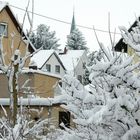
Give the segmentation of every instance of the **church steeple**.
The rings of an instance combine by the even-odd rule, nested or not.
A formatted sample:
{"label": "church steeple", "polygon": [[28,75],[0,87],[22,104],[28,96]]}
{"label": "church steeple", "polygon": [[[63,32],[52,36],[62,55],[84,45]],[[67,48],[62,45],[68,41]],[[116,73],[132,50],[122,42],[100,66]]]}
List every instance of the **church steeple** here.
{"label": "church steeple", "polygon": [[73,8],[73,15],[72,20],[70,33],[74,32],[72,31],[76,29],[75,19],[75,15],[74,10]]}

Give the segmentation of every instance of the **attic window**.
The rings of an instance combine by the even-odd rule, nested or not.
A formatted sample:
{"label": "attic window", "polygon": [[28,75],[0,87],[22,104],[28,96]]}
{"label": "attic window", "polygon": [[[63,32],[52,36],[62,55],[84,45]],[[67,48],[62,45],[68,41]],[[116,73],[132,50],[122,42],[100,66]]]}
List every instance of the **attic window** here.
{"label": "attic window", "polygon": [[46,70],[49,72],[51,72],[51,65],[50,64],[46,64]]}
{"label": "attic window", "polygon": [[3,35],[7,37],[8,36],[7,25],[6,23],[0,23],[0,36],[2,36]]}
{"label": "attic window", "polygon": [[55,71],[56,73],[60,73],[60,66],[58,65],[55,66]]}

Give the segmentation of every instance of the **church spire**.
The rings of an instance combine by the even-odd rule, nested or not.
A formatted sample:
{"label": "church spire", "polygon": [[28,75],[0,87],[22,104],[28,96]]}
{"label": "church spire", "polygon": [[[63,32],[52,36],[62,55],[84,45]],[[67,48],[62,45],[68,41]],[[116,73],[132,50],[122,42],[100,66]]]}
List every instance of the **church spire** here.
{"label": "church spire", "polygon": [[76,29],[75,19],[75,15],[74,8],[73,9],[73,15],[72,20],[70,33],[74,32],[72,31]]}

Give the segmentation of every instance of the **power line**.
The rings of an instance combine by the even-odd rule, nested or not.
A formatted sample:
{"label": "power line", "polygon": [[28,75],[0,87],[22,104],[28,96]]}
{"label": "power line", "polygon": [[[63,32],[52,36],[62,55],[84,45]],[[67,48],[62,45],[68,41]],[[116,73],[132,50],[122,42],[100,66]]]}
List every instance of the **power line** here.
{"label": "power line", "polygon": [[[34,15],[49,19],[50,20],[51,20],[62,23],[71,25],[71,23],[69,22],[54,18],[43,15],[39,13],[28,11],[29,13],[33,13]],[[110,32],[108,31],[100,29],[94,28],[94,31],[95,30],[99,32],[109,33]],[[87,29],[92,30],[93,30],[93,29],[93,28],[81,25],[76,25],[76,26]],[[22,11],[27,11],[24,9],[13,5],[9,5],[12,7],[18,9]],[[114,34],[121,35],[121,33],[113,32],[111,32],[110,33]]]}

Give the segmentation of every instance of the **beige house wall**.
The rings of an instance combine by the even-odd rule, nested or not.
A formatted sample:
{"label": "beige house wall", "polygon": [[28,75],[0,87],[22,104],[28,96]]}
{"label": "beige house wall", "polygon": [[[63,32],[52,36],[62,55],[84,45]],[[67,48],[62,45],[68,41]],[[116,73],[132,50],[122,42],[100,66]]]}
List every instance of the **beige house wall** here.
{"label": "beige house wall", "polygon": [[[54,85],[58,82],[59,78],[54,77],[46,75],[34,73],[30,73],[26,74],[20,75],[19,82],[19,96],[21,96],[27,98],[29,94],[28,95],[28,90],[21,90],[21,88],[20,88],[24,83],[27,79],[30,79],[30,81],[27,85],[27,86],[32,87],[38,87],[34,89],[36,91],[34,92],[33,90],[34,95],[47,98],[48,97],[54,97]],[[65,111],[64,109],[60,107],[60,104],[55,104],[57,105],[47,106],[41,106],[43,105],[37,106],[28,106],[27,109],[27,114],[31,115],[31,118],[35,120],[37,118],[43,118],[45,119],[50,118],[50,124],[52,124],[56,127],[59,127],[59,111]],[[6,76],[4,74],[0,74],[0,82],[2,81],[4,82],[0,83],[0,98],[9,98],[9,92],[7,86],[8,81]],[[38,113],[34,111],[31,110],[34,109],[32,110],[36,109],[41,110],[43,107],[43,110],[39,116]],[[10,114],[9,106],[4,106],[4,107],[7,111],[9,118],[11,113]],[[0,109],[0,116],[4,116],[4,113],[1,107]],[[70,126],[74,126],[74,122],[73,124],[71,119],[70,124]],[[27,94],[23,93],[27,91]],[[50,112],[50,116],[48,116],[49,114],[49,110]]]}
{"label": "beige house wall", "polygon": [[[19,96],[21,96],[27,98],[29,94],[30,95],[34,95],[34,74],[32,73],[23,73],[25,74],[20,74],[19,77],[19,81],[18,79],[19,83],[18,81],[19,87]],[[24,87],[23,89],[23,85],[25,85]]]}
{"label": "beige house wall", "polygon": [[[31,79],[29,83],[26,85],[29,87],[33,87],[34,82],[33,79],[33,75],[23,74],[19,76],[19,83],[18,81],[19,85],[18,84],[19,88],[19,96],[27,97],[27,94],[26,93],[30,91],[27,89],[22,89],[23,84],[29,79]],[[0,73],[0,98],[9,98],[10,96],[10,95],[9,92],[10,94],[8,87],[8,79],[6,75],[2,73]]]}
{"label": "beige house wall", "polygon": [[136,54],[134,49],[128,45],[128,50],[127,51],[128,55],[132,56],[133,54],[134,56],[133,62],[136,63],[140,61],[140,57]]}
{"label": "beige house wall", "polygon": [[40,74],[34,73],[34,83],[35,91],[35,95],[37,95],[41,97],[47,98],[48,97],[54,97],[54,90],[55,90],[54,88],[56,84],[57,84],[60,79],[59,78],[47,75],[44,76],[44,74]]}
{"label": "beige house wall", "polygon": [[[21,74],[19,77],[18,84],[19,82],[19,96],[28,97],[28,95],[33,95],[46,98],[49,97],[54,97],[54,94],[55,86],[58,82],[60,79],[56,77],[54,77],[47,75],[36,73],[23,73],[25,74]],[[8,80],[6,75],[2,73],[0,75],[0,98],[9,98],[8,84]],[[26,85],[27,88],[22,88],[23,85],[28,79],[29,81]]]}
{"label": "beige house wall", "polygon": [[0,73],[0,98],[9,98],[10,96],[9,95],[8,84],[8,80],[6,76],[4,74]]}
{"label": "beige house wall", "polygon": [[[62,108],[61,108],[59,104],[57,105],[52,105],[51,107],[45,106],[28,106],[30,107],[25,106],[27,107],[23,106],[26,108],[26,112],[24,112],[24,114],[26,113],[27,117],[29,114],[29,117],[33,120],[37,121],[37,119],[49,119],[49,124],[47,125],[54,125],[57,129],[59,126],[59,111],[66,111]],[[6,111],[9,118],[10,119],[12,119],[11,113],[9,109],[9,106],[3,106]],[[0,108],[0,117],[5,116],[4,111],[3,112],[2,108]],[[72,122],[72,118],[70,121],[70,126],[74,127],[74,123]],[[36,112],[38,111],[42,112],[39,114]],[[51,113],[49,115],[49,111],[50,109]],[[19,109],[20,111],[20,108]]]}

